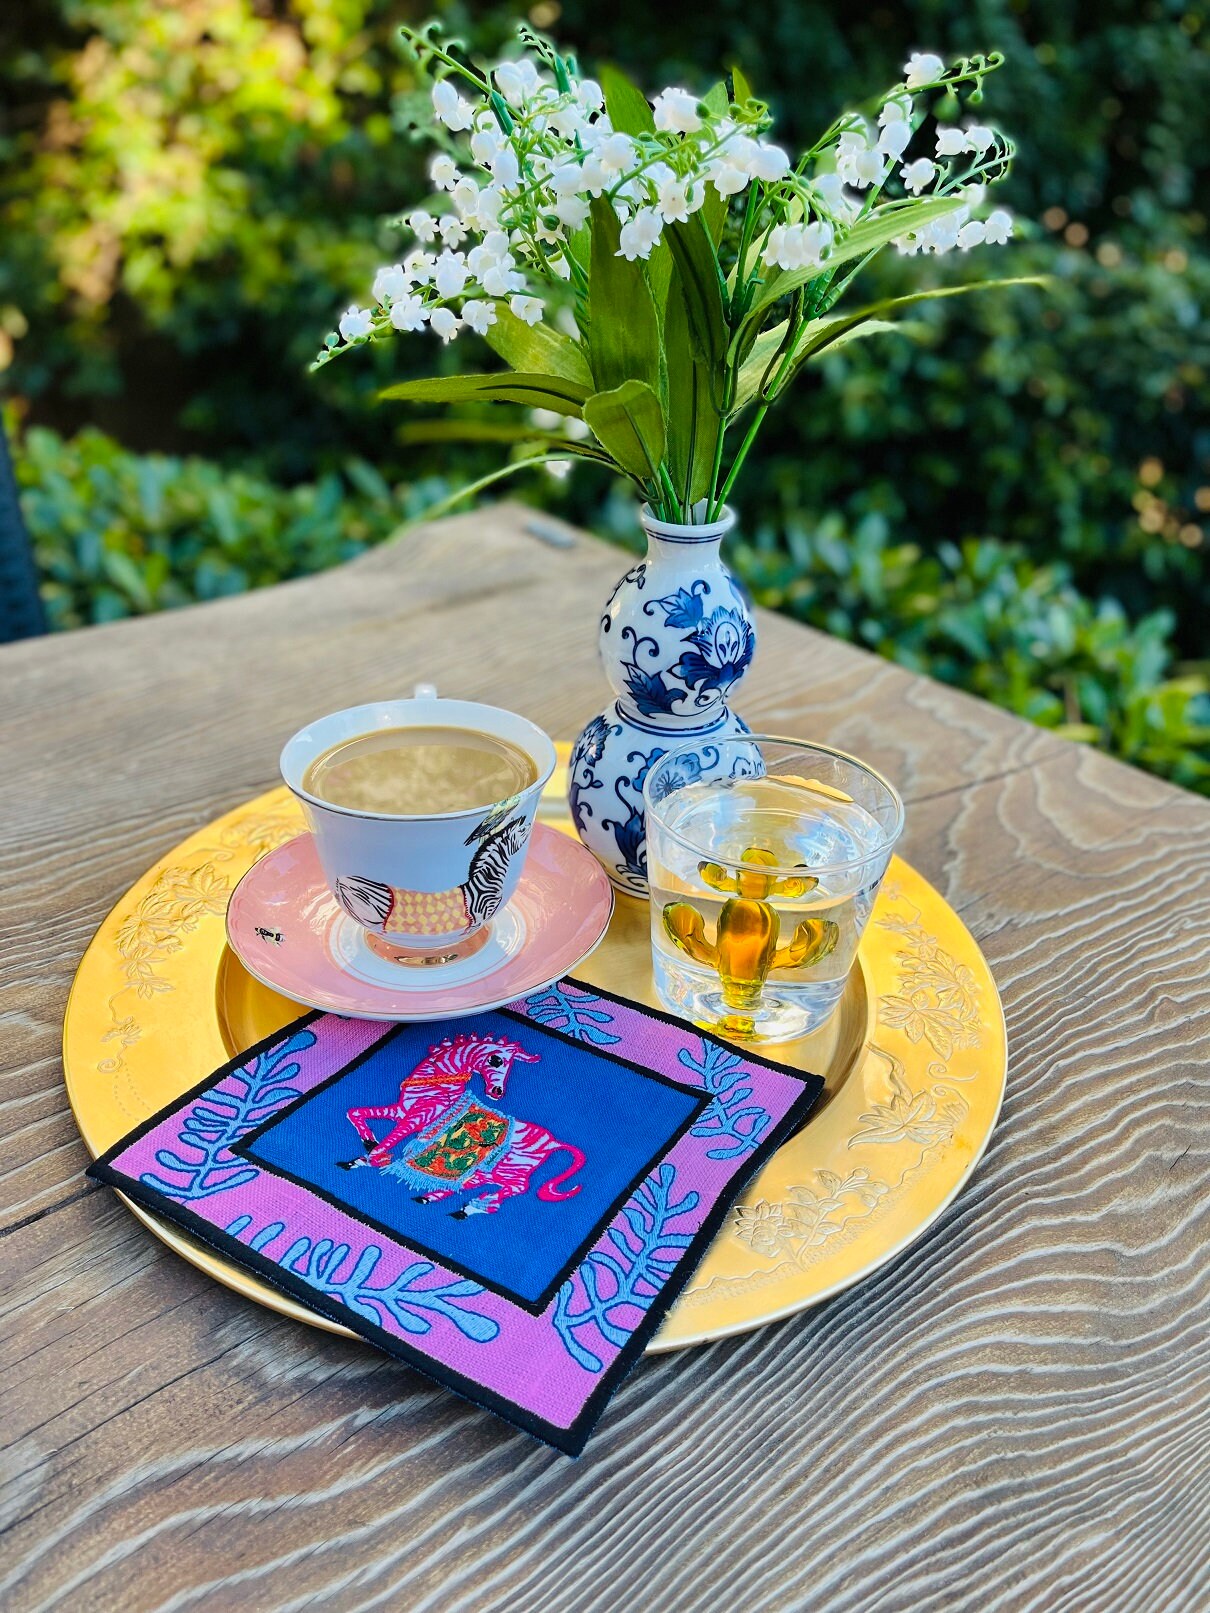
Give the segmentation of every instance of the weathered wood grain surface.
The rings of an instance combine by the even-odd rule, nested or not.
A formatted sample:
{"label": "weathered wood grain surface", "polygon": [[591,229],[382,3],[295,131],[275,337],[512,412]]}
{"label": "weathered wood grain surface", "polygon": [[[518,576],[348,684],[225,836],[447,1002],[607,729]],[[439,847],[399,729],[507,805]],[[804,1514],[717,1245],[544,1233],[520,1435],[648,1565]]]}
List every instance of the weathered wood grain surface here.
{"label": "weathered wood grain surface", "polygon": [[621,558],[584,538],[554,549],[526,530],[526,512],[507,507],[422,530],[338,573],[195,610],[0,650],[0,1012],[5,1054],[0,1108],[0,1607],[156,1609],[658,1610],[662,1613],[996,1609],[1204,1610],[1210,1606],[1210,1048],[1210,806],[957,694],[783,621],[767,617],[743,709],[764,727],[825,738],[868,757],[900,781],[910,810],[904,853],[943,890],[984,946],[1006,1002],[1011,1064],[1004,1118],[974,1182],[923,1242],[862,1287],[811,1313],[744,1338],[643,1363],[620,1392],[584,1457],[572,1464],[367,1349],[291,1324],[215,1286],[152,1240],[106,1190],[89,1186],[62,1085],[57,1039],[77,958],[103,914],[146,865],[206,820],[273,782],[279,743],[316,711],[408,690],[417,679],[520,708],[565,738],[605,699],[594,657],[595,620]]}

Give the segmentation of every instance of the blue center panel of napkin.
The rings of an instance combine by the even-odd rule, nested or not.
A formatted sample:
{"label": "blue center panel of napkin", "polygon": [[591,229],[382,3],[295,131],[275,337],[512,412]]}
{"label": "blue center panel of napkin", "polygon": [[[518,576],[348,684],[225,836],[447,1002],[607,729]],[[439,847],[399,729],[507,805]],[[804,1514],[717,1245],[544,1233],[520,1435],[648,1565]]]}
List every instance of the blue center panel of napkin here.
{"label": "blue center panel of napkin", "polygon": [[[582,1150],[588,1162],[559,1188],[580,1184],[579,1193],[555,1203],[537,1198],[538,1187],[567,1170],[573,1159],[565,1152],[554,1154],[535,1170],[526,1193],[506,1198],[496,1212],[458,1219],[451,1214],[484,1190],[461,1191],[434,1204],[416,1204],[417,1188],[376,1168],[342,1169],[340,1165],[365,1151],[346,1111],[396,1102],[403,1082],[444,1036],[467,1025],[404,1025],[387,1034],[361,1061],[297,1101],[235,1149],[269,1170],[306,1185],[360,1219],[429,1252],[440,1261],[532,1309],[542,1309],[653,1164],[706,1107],[702,1096],[519,1016],[496,1011],[474,1018],[473,1033],[509,1038],[540,1057],[537,1063],[513,1062],[503,1098],[487,1101],[481,1079],[473,1076],[468,1089],[478,1103],[537,1125]],[[383,1138],[395,1122],[375,1121],[376,1136]]]}

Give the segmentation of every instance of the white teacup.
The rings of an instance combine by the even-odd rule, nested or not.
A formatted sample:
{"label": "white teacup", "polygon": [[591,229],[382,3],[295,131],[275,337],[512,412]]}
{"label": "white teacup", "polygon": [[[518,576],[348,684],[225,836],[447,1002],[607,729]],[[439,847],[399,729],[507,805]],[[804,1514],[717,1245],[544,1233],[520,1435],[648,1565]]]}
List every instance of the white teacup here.
{"label": "white teacup", "polygon": [[[519,880],[539,800],[557,764],[554,744],[544,732],[521,716],[483,703],[438,698],[434,689],[422,685],[414,698],[370,703],[323,717],[301,729],[286,744],[279,759],[283,780],[301,803],[328,883],[344,911],[363,927],[373,950],[396,961],[434,963],[466,955],[486,940],[489,921],[509,901]],[[335,745],[378,730],[413,726],[465,729],[491,735],[520,749],[534,763],[535,780],[518,794],[492,805],[430,815],[393,815],[334,805],[312,794],[303,784],[310,765]]]}

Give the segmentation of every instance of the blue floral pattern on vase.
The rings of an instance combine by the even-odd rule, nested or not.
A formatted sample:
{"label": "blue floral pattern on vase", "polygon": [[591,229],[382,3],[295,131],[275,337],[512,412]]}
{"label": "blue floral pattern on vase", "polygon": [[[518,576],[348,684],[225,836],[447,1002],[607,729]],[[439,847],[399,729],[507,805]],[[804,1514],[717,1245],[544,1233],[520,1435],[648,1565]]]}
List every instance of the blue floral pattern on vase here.
{"label": "blue floral pattern on vase", "polygon": [[[646,894],[646,841],[642,789],[649,767],[669,750],[695,741],[697,747],[684,766],[702,778],[723,770],[715,741],[749,731],[725,702],[754,659],[755,635],[747,599],[718,551],[732,517],[706,527],[668,527],[643,516],[650,544],[646,560],[630,569],[615,587],[601,619],[599,649],[616,701],[588,723],[574,746],[569,771],[569,808],[578,833],[604,864],[615,884],[635,894]],[[742,758],[728,763],[735,777],[752,770]]]}
{"label": "blue floral pattern on vase", "polygon": [[745,615],[732,608],[718,608],[688,637],[691,648],[684,651],[674,670],[681,679],[692,688],[718,692],[722,696],[742,677],[751,662],[755,645],[753,630]]}
{"label": "blue floral pattern on vase", "polygon": [[594,816],[593,792],[606,790],[605,778],[598,776],[597,769],[604,756],[609,739],[622,735],[622,724],[610,721],[607,713],[592,719],[582,731],[573,748],[569,764],[568,800],[573,824],[583,840],[588,841],[589,825]]}

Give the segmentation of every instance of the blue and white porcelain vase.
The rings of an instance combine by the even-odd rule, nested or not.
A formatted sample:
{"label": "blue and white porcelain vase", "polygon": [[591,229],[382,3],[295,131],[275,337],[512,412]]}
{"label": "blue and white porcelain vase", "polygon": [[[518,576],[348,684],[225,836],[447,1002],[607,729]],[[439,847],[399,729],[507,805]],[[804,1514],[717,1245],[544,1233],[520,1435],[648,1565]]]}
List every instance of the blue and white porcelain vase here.
{"label": "blue and white porcelain vase", "polygon": [[715,523],[679,525],[656,520],[644,506],[640,518],[649,543],[646,558],[624,575],[609,599],[600,623],[599,648],[615,701],[586,725],[573,748],[569,769],[569,806],[580,837],[601,861],[616,887],[640,897],[648,893],[642,785],[651,766],[670,749],[696,741],[686,763],[703,780],[724,771],[716,741],[750,731],[729,708],[728,696],[750,666],[756,644],[747,596],[721,557],[720,546],[736,520],[729,508]]}

